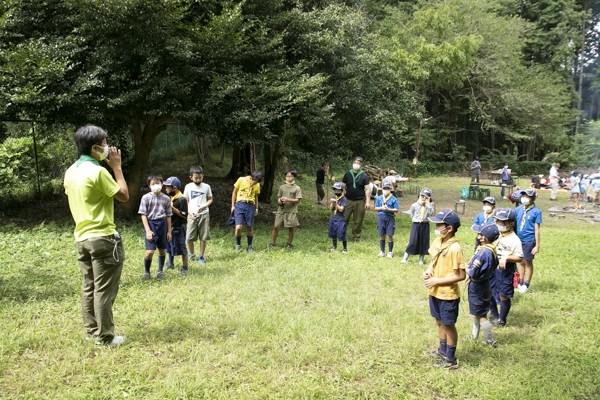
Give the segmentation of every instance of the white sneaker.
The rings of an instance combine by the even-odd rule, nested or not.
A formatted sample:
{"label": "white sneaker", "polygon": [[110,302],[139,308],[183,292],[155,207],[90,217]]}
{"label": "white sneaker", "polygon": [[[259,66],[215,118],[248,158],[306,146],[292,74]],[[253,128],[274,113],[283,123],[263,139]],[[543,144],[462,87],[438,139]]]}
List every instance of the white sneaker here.
{"label": "white sneaker", "polygon": [[519,289],[519,293],[524,294],[528,292],[529,288],[527,285],[522,285],[520,291]]}
{"label": "white sneaker", "polygon": [[523,285],[519,284],[518,283],[518,288],[517,286],[516,291],[520,293]]}
{"label": "white sneaker", "polygon": [[404,263],[403,264],[407,262],[407,260],[406,259],[402,259],[400,262],[400,263]]}
{"label": "white sneaker", "polygon": [[423,261],[419,261],[419,265],[424,265],[424,262]]}
{"label": "white sneaker", "polygon": [[504,198],[502,199],[507,200],[507,197],[505,196],[502,197]]}
{"label": "white sneaker", "polygon": [[114,336],[112,341],[107,343],[106,343],[102,341],[98,341],[94,344],[99,347],[104,346],[112,347],[122,345],[120,344],[124,343],[124,337],[122,336]]}
{"label": "white sneaker", "polygon": [[392,252],[388,252],[387,254],[387,258],[388,258],[392,259],[393,257],[393,256]]}
{"label": "white sneaker", "polygon": [[384,257],[385,255],[386,254],[382,251],[380,251],[377,256],[380,257]]}

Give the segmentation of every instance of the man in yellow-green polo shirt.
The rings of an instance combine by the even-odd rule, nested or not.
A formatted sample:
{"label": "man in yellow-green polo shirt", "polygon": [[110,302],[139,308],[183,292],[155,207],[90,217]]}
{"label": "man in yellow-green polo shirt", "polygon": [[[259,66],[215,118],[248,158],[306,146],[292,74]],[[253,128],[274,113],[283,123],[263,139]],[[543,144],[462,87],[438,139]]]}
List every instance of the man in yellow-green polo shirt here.
{"label": "man in yellow-green polo shirt", "polygon": [[[121,151],[107,145],[107,133],[100,127],[88,125],[78,129],[73,136],[80,157],[65,173],[64,185],[75,226],[74,233],[82,275],[82,310],[84,326],[88,337],[97,339],[96,346],[107,345],[114,346],[123,343],[124,337],[114,335],[114,324],[112,307],[117,295],[124,258],[123,244],[114,222],[114,205],[113,198],[121,202],[129,200],[128,188],[121,167]],[[113,171],[115,178],[99,163],[104,160]]]}

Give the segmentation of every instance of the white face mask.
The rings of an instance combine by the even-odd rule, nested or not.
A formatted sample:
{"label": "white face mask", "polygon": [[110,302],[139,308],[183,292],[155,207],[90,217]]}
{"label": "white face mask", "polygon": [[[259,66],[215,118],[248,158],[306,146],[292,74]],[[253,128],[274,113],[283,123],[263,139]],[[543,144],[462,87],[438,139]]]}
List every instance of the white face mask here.
{"label": "white face mask", "polygon": [[384,196],[386,196],[390,194],[390,190],[383,190],[382,192]]}
{"label": "white face mask", "polygon": [[436,228],[435,232],[435,234],[437,237],[444,238],[447,234],[447,232],[443,234],[442,233],[443,230],[447,228],[442,228],[444,229],[438,230]]}
{"label": "white face mask", "polygon": [[483,206],[483,211],[487,213],[488,213],[493,209],[492,206]]}
{"label": "white face mask", "polygon": [[353,170],[356,171],[360,170],[361,166],[360,164],[354,163],[352,166]]}
{"label": "white face mask", "polygon": [[418,202],[421,206],[422,205],[426,202],[424,200],[420,199],[419,198]]}
{"label": "white face mask", "polygon": [[99,160],[101,161],[106,159],[108,155],[109,147],[110,146],[107,145],[103,146],[103,151],[102,153],[98,152],[96,152],[98,155],[99,156]]}
{"label": "white face mask", "polygon": [[497,225],[499,232],[504,232],[508,231],[508,226],[498,225]]}
{"label": "white face mask", "polygon": [[528,198],[522,197],[521,199],[521,203],[524,205],[529,205],[530,203],[530,199]]}
{"label": "white face mask", "polygon": [[162,185],[160,184],[155,184],[150,187],[152,192],[155,193],[161,192],[162,188]]}

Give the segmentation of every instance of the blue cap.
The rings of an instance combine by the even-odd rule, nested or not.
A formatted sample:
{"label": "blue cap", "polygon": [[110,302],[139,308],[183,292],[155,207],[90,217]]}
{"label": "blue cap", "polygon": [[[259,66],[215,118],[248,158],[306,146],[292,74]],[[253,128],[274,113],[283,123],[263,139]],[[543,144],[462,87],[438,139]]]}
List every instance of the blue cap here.
{"label": "blue cap", "polygon": [[460,226],[460,219],[458,215],[455,211],[446,209],[448,210],[443,210],[433,217],[428,218],[429,222],[439,223],[443,223],[450,226],[454,227],[455,232]]}
{"label": "blue cap", "polygon": [[516,219],[515,213],[513,209],[509,208],[500,208],[495,210],[494,214],[494,218],[498,220],[505,221],[515,221]]}
{"label": "blue cap", "polygon": [[387,181],[384,181],[382,184],[382,188],[392,188],[392,186],[391,182]]}
{"label": "blue cap", "polygon": [[176,177],[175,176],[171,176],[171,177],[164,181],[164,185],[169,186],[174,186],[181,190],[181,184],[180,180]]}
{"label": "blue cap", "polygon": [[343,190],[344,188],[344,184],[341,182],[335,182],[332,187],[334,189]]}
{"label": "blue cap", "polygon": [[509,197],[510,201],[514,204],[515,203],[519,203],[520,201],[521,196],[521,192],[515,191],[517,192],[513,192]]}
{"label": "blue cap", "polygon": [[475,232],[480,234],[485,237],[491,242],[493,242],[498,239],[499,235],[499,231],[497,226],[493,223],[485,223],[482,225],[472,225],[471,229]]}
{"label": "blue cap", "polygon": [[536,189],[530,188],[527,189],[519,191],[521,196],[524,194],[528,196],[533,198],[534,200],[537,196],[537,194],[535,190]]}
{"label": "blue cap", "polygon": [[423,188],[420,193],[420,195],[423,195],[429,198],[430,198],[432,194],[431,190],[427,188]]}
{"label": "blue cap", "polygon": [[482,202],[486,202],[492,204],[492,205],[496,205],[496,201],[494,197],[488,196],[489,197],[485,197],[482,201]]}

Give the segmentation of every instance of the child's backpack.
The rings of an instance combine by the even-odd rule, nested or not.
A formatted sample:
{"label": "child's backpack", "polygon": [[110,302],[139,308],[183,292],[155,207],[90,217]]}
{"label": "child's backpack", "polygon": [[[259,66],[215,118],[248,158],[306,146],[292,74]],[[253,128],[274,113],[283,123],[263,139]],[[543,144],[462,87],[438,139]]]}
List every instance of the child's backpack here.
{"label": "child's backpack", "polygon": [[469,197],[469,189],[467,187],[463,186],[461,189],[461,198],[464,199],[468,199]]}

